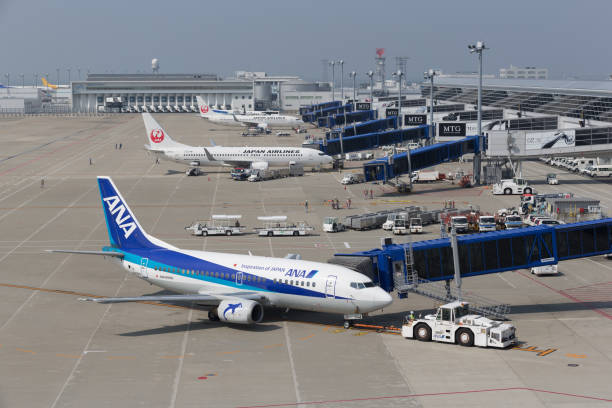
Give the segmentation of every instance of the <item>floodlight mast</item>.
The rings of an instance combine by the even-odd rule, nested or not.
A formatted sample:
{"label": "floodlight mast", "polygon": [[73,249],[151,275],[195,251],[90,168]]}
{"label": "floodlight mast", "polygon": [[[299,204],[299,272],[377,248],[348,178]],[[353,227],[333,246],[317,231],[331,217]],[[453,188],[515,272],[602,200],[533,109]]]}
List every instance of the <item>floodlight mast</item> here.
{"label": "floodlight mast", "polygon": [[434,82],[434,77],[438,74],[434,69],[430,69],[424,73],[424,79],[429,79],[430,81],[430,123],[432,134],[430,140],[436,137],[436,134],[434,124],[434,114],[433,116],[434,108],[433,92]]}
{"label": "floodlight mast", "polygon": [[[482,78],[483,74],[482,65],[483,67],[482,56],[484,50],[488,49],[482,41],[479,41],[474,44],[469,44],[468,46],[469,52],[478,54],[479,66],[478,77],[479,75],[478,92],[477,117],[477,131],[479,138],[479,147],[481,148],[483,144],[482,123]],[[475,154],[474,167],[474,176],[476,184],[481,184],[481,165],[482,155],[481,151]]]}

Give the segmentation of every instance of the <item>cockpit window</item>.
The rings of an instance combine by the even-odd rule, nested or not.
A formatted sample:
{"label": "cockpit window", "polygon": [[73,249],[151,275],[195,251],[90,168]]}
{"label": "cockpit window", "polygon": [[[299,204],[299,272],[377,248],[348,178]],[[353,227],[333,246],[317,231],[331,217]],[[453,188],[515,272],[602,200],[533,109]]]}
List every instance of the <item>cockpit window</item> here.
{"label": "cockpit window", "polygon": [[353,288],[358,289],[362,289],[375,286],[373,282],[351,282],[350,285]]}

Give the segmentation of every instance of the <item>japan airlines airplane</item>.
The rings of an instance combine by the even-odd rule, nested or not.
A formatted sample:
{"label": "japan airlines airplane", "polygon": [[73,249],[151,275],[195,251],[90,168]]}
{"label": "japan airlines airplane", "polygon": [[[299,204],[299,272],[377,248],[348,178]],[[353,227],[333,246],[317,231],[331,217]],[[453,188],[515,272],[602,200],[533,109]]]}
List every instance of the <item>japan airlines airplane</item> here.
{"label": "japan airlines airplane", "polygon": [[200,96],[196,96],[197,101],[200,112],[200,116],[209,120],[214,123],[229,125],[234,125],[263,128],[274,127],[285,127],[298,126],[304,124],[301,119],[287,115],[281,115],[276,112],[264,112],[250,111],[242,114],[231,111],[215,109],[209,107]]}
{"label": "japan airlines airplane", "polygon": [[333,162],[333,158],[318,150],[298,147],[226,147],[222,146],[196,147],[179,143],[173,140],[162,128],[149,113],[142,113],[149,142],[144,148],[164,159],[193,166],[220,166],[249,167],[262,170],[272,166],[285,166],[297,164],[307,167],[315,167]]}
{"label": "japan airlines airplane", "polygon": [[363,274],[341,266],[292,258],[279,258],[179,249],[146,233],[111,179],[107,177],[97,177],[110,244],[100,251],[48,250],[55,252],[108,256],[127,271],[152,284],[180,294],[127,297],[93,298],[80,299],[100,303],[113,303],[147,301],[174,302],[178,301],[193,302],[210,307],[209,318],[231,323],[248,324],[261,322],[264,314],[264,306],[343,314],[347,315],[366,314],[383,308],[392,303],[392,297]]}

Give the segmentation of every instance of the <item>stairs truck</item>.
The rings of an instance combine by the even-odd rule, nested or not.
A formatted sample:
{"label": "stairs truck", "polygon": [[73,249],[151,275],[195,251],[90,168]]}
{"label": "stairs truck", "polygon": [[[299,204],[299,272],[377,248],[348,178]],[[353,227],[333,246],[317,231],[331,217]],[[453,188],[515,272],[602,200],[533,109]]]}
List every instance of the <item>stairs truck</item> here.
{"label": "stairs truck", "polygon": [[402,326],[401,333],[404,338],[413,338],[422,341],[434,341],[458,344],[467,347],[474,346],[483,347],[506,348],[516,343],[516,328],[511,324],[493,320],[480,315],[470,313],[468,302],[455,301],[439,307],[436,314],[427,315],[423,318],[416,319],[412,315]]}

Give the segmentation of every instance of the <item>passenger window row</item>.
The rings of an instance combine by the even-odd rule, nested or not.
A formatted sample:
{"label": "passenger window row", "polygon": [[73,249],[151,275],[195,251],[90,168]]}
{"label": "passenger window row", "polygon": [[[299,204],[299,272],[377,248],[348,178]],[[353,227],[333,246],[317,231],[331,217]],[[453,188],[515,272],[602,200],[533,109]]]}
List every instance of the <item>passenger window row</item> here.
{"label": "passenger window row", "polygon": [[279,284],[283,284],[298,286],[305,287],[303,286],[310,287],[315,287],[316,283],[315,282],[298,280],[294,280],[282,279],[274,279],[273,282]]}

